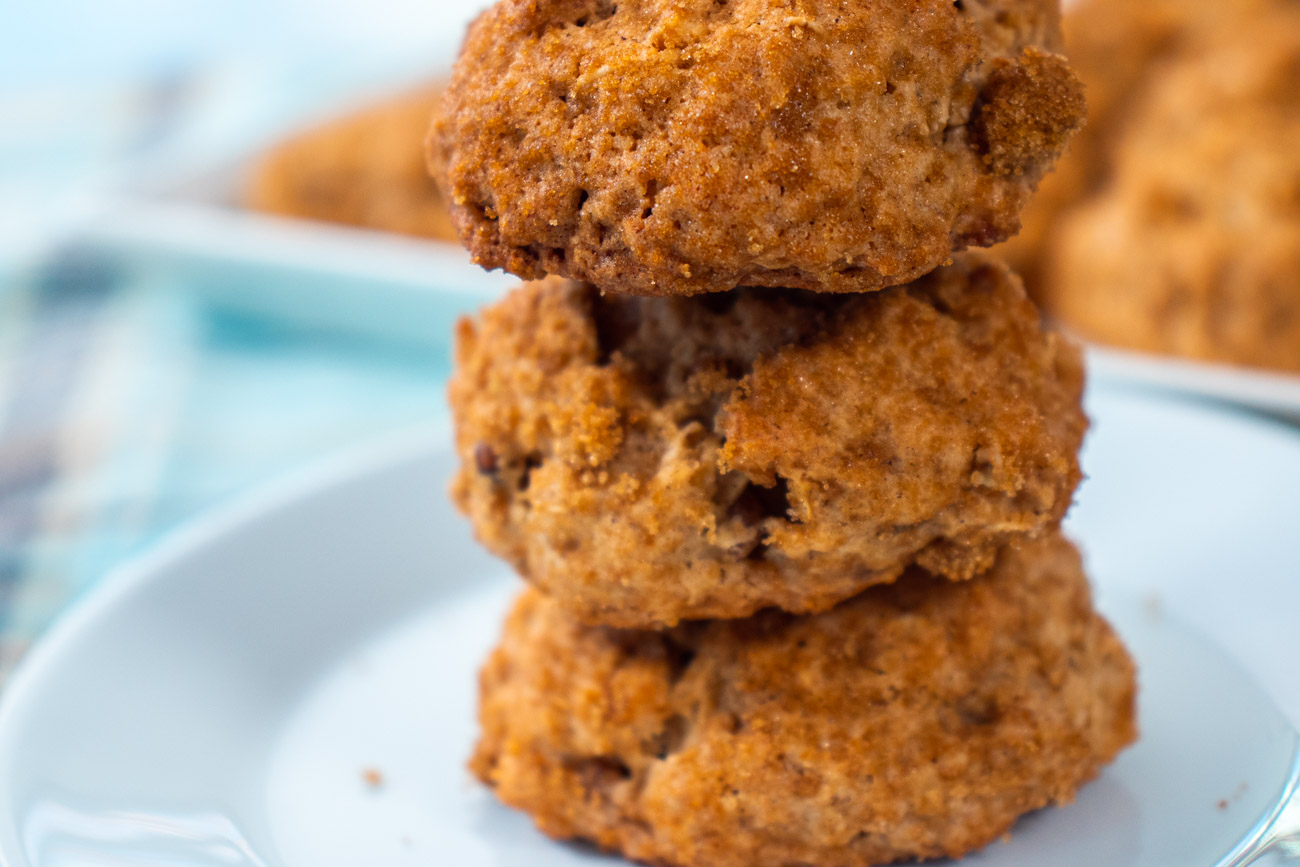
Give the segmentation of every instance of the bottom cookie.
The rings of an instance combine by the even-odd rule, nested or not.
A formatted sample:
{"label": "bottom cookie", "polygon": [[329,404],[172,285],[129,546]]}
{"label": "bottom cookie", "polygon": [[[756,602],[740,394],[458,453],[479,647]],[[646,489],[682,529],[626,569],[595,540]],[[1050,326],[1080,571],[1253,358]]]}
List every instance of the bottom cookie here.
{"label": "bottom cookie", "polygon": [[583,626],[534,589],[520,595],[481,677],[481,738],[470,767],[506,803],[532,815],[540,829],[553,837],[583,839],[636,860],[678,867],[781,865],[875,865],[901,860],[960,856],[1000,838],[1025,812],[1068,801],[1135,737],[1135,667],[1113,631],[1094,610],[1078,554],[1067,540],[1055,535],[1003,549],[992,571],[967,583],[951,583],[914,570],[894,585],[873,588],[827,612],[803,618],[769,610],[744,620],[691,622],[662,633]]}

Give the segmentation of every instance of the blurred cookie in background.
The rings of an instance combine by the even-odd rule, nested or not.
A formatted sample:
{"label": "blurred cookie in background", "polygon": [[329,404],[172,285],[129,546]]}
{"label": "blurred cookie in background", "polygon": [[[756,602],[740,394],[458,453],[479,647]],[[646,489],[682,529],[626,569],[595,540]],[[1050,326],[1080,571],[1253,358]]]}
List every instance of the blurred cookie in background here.
{"label": "blurred cookie in background", "polygon": [[1211,0],[1149,0],[1140,4],[1127,0],[1084,0],[1071,4],[1063,20],[1067,56],[1086,87],[1088,121],[1023,212],[1021,233],[996,249],[1024,279],[1029,293],[1041,302],[1046,253],[1056,239],[1055,229],[1061,214],[1105,186],[1113,172],[1113,154],[1147,88],[1160,77],[1164,64],[1181,56],[1195,55],[1222,40],[1237,21],[1286,0],[1244,0],[1229,4]]}
{"label": "blurred cookie in background", "polygon": [[1022,273],[1031,296],[1068,328],[1092,340],[1145,351],[1300,372],[1300,149],[1293,144],[1300,129],[1300,6],[1287,0],[1247,0],[1229,5],[1208,0],[1158,0],[1137,5],[1123,0],[1085,0],[1074,5],[1064,23],[1068,55],[1088,88],[1089,122],[1026,211],[1021,235],[997,249]]}
{"label": "blurred cookie in background", "polygon": [[1240,22],[1218,35],[1218,44],[1165,63],[1141,96],[1111,156],[1113,177],[1100,191],[1062,217],[1049,253],[1041,295],[1047,307],[1085,337],[1143,350],[1300,372],[1300,121],[1300,5],[1290,3]]}
{"label": "blurred cookie in background", "polygon": [[258,166],[249,193],[249,204],[255,209],[279,215],[332,222],[453,242],[457,240],[443,199],[427,172],[422,145],[445,84],[438,82],[301,134],[280,145]]}

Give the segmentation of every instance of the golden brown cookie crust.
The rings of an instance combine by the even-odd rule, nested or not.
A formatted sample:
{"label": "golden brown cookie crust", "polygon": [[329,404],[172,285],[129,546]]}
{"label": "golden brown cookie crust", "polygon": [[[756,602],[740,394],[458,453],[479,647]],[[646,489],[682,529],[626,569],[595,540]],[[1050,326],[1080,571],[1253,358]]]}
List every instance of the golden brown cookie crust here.
{"label": "golden brown cookie crust", "polygon": [[1083,374],[1077,350],[1044,327],[1013,274],[991,257],[965,253],[953,264],[905,287],[849,296],[760,288],[686,299],[615,296],[557,278],[524,286],[458,329],[457,369],[449,388],[462,464],[452,494],[487,546],[585,621],[628,627],[649,627],[708,617],[743,617],[770,605],[798,612],[821,611],[873,584],[891,581],[913,560],[957,580],[986,569],[998,547],[1012,538],[1045,532],[1063,517],[1080,476],[1076,456],[1087,422],[1079,405]]}
{"label": "golden brown cookie crust", "polygon": [[1073,801],[1076,791],[1135,738],[1135,670],[1122,644],[1094,609],[1074,547],[1056,534],[1002,551],[990,573],[958,585],[918,573],[892,586],[874,588],[826,613],[804,618],[768,611],[746,620],[694,623],[660,634],[583,626],[537,590],[524,591],[507,621],[503,639],[481,673],[481,737],[470,767],[507,804],[530,813],[541,830],[555,838],[582,838],[635,860],[677,867],[864,867],[901,860],[962,856],[1003,836],[1026,811]]}
{"label": "golden brown cookie crust", "polygon": [[1115,173],[1107,186],[1061,221],[1044,292],[1045,304],[1072,328],[1098,341],[1155,352],[1300,372],[1300,7],[1293,4],[1240,23],[1216,46],[1166,62],[1148,88],[1112,155]]}
{"label": "golden brown cookie crust", "polygon": [[428,173],[423,151],[424,139],[445,87],[439,82],[297,136],[274,149],[256,169],[249,191],[249,205],[254,209],[281,215],[350,225],[453,242],[458,240],[445,202]]}
{"label": "golden brown cookie crust", "polygon": [[1060,57],[1057,0],[864,0],[851,4],[801,0],[502,0],[473,25],[429,141],[431,168],[453,204],[453,220],[476,262],[530,279],[553,273],[588,281],[610,291],[650,295],[695,294],[752,285],[857,293],[905,283],[944,263],[953,251],[996,243],[1017,231],[1021,207],[1085,114],[1081,86]]}

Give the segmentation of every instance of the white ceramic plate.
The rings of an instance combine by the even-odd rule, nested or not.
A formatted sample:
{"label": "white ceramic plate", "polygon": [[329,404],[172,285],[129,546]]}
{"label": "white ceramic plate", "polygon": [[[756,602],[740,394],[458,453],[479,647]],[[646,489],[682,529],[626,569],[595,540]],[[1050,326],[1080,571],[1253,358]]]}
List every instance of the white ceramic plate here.
{"label": "white ceramic plate", "polygon": [[[0,863],[9,867],[105,865],[264,865],[268,867],[427,865],[573,865],[602,860],[590,852],[549,842],[469,780],[463,766],[474,736],[474,674],[516,584],[503,567],[478,550],[443,495],[449,467],[444,431],[420,431],[193,526],[101,585],[36,648],[5,691],[0,709]],[[1084,791],[1077,805],[1030,816],[1013,838],[972,859],[986,865],[1122,865],[1164,867],[1216,864],[1278,797],[1296,752],[1285,715],[1272,711],[1268,693],[1292,720],[1300,720],[1295,613],[1299,608],[1300,440],[1287,430],[1179,404],[1098,392],[1091,402],[1097,424],[1085,457],[1090,474],[1071,528],[1086,543],[1104,609],[1116,619],[1143,666],[1142,742]]]}
{"label": "white ceramic plate", "polygon": [[1095,381],[1134,385],[1244,406],[1280,417],[1300,425],[1300,375],[1137,352],[1088,344],[1089,372]]}

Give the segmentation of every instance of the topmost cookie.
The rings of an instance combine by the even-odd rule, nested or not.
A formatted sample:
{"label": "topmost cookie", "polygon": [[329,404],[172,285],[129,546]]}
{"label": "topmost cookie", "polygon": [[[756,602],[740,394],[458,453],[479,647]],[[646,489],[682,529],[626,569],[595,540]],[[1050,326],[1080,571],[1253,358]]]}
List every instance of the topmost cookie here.
{"label": "topmost cookie", "polygon": [[1016,233],[1021,208],[1084,117],[1083,89],[1063,59],[1052,53],[1060,44],[1058,0],[503,0],[473,23],[429,142],[431,166],[451,201],[459,234],[480,264],[532,278],[551,273],[586,280],[608,290],[649,295],[695,294],[749,285],[858,293],[907,282],[944,263],[955,249],[993,244]]}

